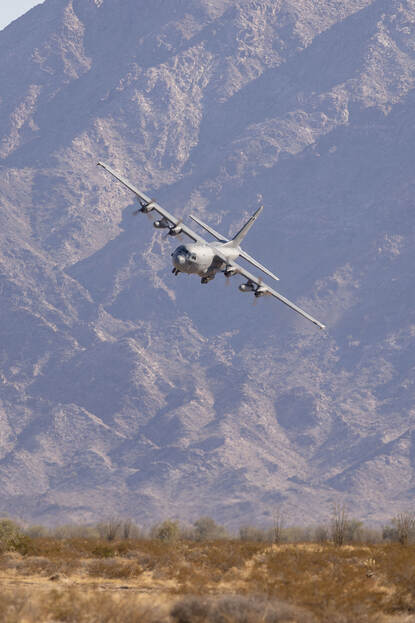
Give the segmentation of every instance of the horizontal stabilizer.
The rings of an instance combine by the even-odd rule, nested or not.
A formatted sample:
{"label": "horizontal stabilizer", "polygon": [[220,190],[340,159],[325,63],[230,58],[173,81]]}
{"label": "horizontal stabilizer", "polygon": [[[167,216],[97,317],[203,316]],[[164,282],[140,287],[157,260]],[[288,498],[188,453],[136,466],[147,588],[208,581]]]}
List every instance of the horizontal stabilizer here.
{"label": "horizontal stabilizer", "polygon": [[240,257],[244,259],[254,266],[262,271],[269,276],[278,281],[279,281],[279,278],[275,275],[268,269],[259,263],[258,261],[251,257],[251,256],[241,249],[240,252]]}

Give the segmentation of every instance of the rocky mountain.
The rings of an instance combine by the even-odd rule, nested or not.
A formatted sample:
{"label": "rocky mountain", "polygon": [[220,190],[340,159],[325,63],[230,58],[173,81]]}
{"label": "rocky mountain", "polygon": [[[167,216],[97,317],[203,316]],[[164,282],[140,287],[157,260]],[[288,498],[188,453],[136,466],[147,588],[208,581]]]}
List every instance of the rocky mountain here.
{"label": "rocky mountain", "polygon": [[[353,515],[374,522],[384,521],[400,510],[411,508],[415,465],[415,298],[414,285],[415,1],[409,0],[136,0],[47,0],[0,32],[0,314],[0,512],[39,522],[91,521],[119,514],[146,524],[168,516],[190,521],[207,514],[228,525],[268,524],[277,509],[296,523],[325,520],[333,502],[344,501]],[[324,333],[274,300],[254,301],[237,290],[238,276],[228,289],[220,276],[204,287],[194,278],[171,275],[170,254],[175,245],[141,216],[133,217],[134,197],[96,166],[97,159],[107,162],[179,217],[194,213],[225,234],[232,233],[261,202],[266,209],[246,240],[245,249],[280,275],[279,290],[328,325]]]}

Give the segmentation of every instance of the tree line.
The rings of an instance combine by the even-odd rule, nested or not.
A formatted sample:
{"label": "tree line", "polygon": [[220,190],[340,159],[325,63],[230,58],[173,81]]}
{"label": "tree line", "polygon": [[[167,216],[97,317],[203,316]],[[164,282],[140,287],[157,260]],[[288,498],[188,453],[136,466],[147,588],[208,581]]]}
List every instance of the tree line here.
{"label": "tree line", "polygon": [[68,539],[73,538],[99,539],[107,541],[151,539],[166,543],[184,540],[200,542],[237,539],[241,541],[276,544],[309,542],[320,543],[332,543],[338,547],[346,544],[396,542],[405,545],[415,542],[415,513],[407,511],[399,513],[381,528],[366,527],[363,522],[349,516],[345,505],[333,505],[331,516],[328,521],[317,525],[303,526],[290,526],[286,521],[282,512],[277,511],[270,526],[261,528],[251,525],[243,525],[235,532],[231,532],[210,517],[202,517],[189,524],[173,519],[167,519],[145,529],[129,518],[112,517],[100,522],[88,524],[76,524],[70,523],[53,527],[27,524],[6,517],[0,519],[0,553],[11,549],[24,550],[29,539],[40,538]]}

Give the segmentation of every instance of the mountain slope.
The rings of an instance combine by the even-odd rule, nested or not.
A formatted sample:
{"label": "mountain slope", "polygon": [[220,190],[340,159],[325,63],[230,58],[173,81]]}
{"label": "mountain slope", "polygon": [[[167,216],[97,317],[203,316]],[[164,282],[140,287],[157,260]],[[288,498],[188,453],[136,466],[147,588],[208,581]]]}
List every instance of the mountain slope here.
{"label": "mountain slope", "polygon": [[[230,1],[189,0],[174,4],[113,0],[47,0],[0,33],[0,66],[4,79],[0,105],[1,406],[1,510],[40,521],[90,520],[119,513],[146,523],[169,515],[189,520],[205,513],[231,525],[246,522],[266,523],[278,506],[295,522],[324,519],[333,501],[345,500],[354,514],[379,522],[410,503],[413,485],[413,434],[415,422],[413,249],[414,243],[412,148],[414,137],[415,8],[410,0]],[[194,212],[225,234],[232,233],[261,201],[267,208],[246,240],[246,250],[281,276],[279,290],[329,325],[322,333],[273,300],[253,302],[220,278],[202,288],[197,280],[171,276],[169,256],[174,246],[141,217],[132,217],[134,198],[94,165],[99,158],[108,162],[179,217]]]}

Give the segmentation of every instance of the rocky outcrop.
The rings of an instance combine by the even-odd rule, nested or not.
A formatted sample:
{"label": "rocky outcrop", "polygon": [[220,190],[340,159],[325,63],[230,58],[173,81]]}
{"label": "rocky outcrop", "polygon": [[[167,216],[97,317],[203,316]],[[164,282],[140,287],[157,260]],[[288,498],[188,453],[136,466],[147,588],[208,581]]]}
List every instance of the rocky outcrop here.
{"label": "rocky outcrop", "polygon": [[[325,518],[333,502],[343,500],[355,516],[378,522],[411,505],[415,422],[413,245],[414,241],[412,149],[414,140],[415,8],[410,0],[245,0],[185,0],[175,3],[122,0],[47,0],[0,33],[0,67],[3,78],[0,105],[0,290],[1,294],[0,417],[0,510],[32,520],[48,522],[86,521],[121,513],[145,523],[169,516],[190,520],[206,513],[227,524],[268,523],[277,507],[296,523]],[[192,211],[227,235],[261,202],[267,207],[246,241],[246,249],[280,276],[279,290],[328,325],[323,333],[275,301],[253,301],[220,279],[201,287],[195,278],[174,278],[169,270],[172,242],[153,230],[144,217],[132,217],[134,198],[95,166],[97,159],[105,160],[183,219]]]}

